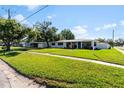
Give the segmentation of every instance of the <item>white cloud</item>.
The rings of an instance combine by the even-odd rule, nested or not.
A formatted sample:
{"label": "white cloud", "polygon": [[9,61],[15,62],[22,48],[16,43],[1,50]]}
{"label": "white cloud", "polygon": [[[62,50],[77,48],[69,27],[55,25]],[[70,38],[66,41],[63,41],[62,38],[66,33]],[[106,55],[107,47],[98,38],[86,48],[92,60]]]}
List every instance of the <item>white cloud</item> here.
{"label": "white cloud", "polygon": [[114,23],[112,24],[104,24],[103,29],[107,29],[116,27],[118,25]]}
{"label": "white cloud", "polygon": [[30,11],[34,10],[38,8],[39,8],[40,5],[26,5],[27,9]]}
{"label": "white cloud", "polygon": [[88,25],[83,25],[84,28],[88,28]]}
{"label": "white cloud", "polygon": [[[17,21],[21,21],[25,19],[25,17],[23,15],[19,14],[18,14],[13,17],[13,18],[17,20]],[[26,21],[25,20],[25,22],[26,22]]]}
{"label": "white cloud", "polygon": [[49,20],[53,19],[53,18],[57,16],[54,14],[52,15],[48,15],[47,18]]}
{"label": "white cloud", "polygon": [[124,20],[121,20],[120,23],[120,25],[124,26]]}
{"label": "white cloud", "polygon": [[114,23],[113,25],[112,23],[112,27],[117,27],[117,24]]}
{"label": "white cloud", "polygon": [[123,35],[124,35],[124,32],[120,33]]}
{"label": "white cloud", "polygon": [[[18,14],[13,17],[13,18],[17,20],[19,22],[25,19],[25,18],[22,14]],[[32,25],[26,20],[21,23],[26,24],[29,26]]]}
{"label": "white cloud", "polygon": [[8,18],[8,15],[6,14],[1,17]]}
{"label": "white cloud", "polygon": [[111,28],[111,24],[104,24],[103,29],[106,29]]}
{"label": "white cloud", "polygon": [[97,31],[104,30],[117,27],[117,24],[115,23],[111,23],[113,24],[104,24],[104,25],[100,27],[96,27],[95,30]]}
{"label": "white cloud", "polygon": [[[12,18],[17,20],[19,22],[25,19],[25,18],[22,14],[18,14],[13,17]],[[21,23],[28,24],[30,23],[26,20]],[[2,16],[5,18],[8,18],[8,15],[6,14]]]}
{"label": "white cloud", "polygon": [[76,26],[71,29],[71,30],[73,34],[74,34],[76,39],[80,39],[85,38],[88,36],[87,31],[87,29],[82,26]]}
{"label": "white cloud", "polygon": [[50,16],[47,16],[48,19],[52,19],[54,17]]}
{"label": "white cloud", "polygon": [[100,31],[102,29],[100,27],[96,27],[95,29],[96,31]]}

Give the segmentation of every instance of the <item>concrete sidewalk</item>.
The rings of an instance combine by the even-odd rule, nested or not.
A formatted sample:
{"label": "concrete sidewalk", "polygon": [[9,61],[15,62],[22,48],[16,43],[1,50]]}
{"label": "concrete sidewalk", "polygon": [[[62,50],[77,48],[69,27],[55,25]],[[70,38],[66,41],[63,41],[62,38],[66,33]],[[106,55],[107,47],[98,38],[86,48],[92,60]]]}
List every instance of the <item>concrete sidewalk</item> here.
{"label": "concrete sidewalk", "polygon": [[115,49],[122,53],[123,54],[124,54],[124,50],[120,49],[120,47],[115,47]]}
{"label": "concrete sidewalk", "polygon": [[105,65],[110,66],[121,68],[124,68],[124,66],[122,65],[120,65],[112,63],[101,61],[94,60],[90,59],[80,58],[75,57],[65,56],[55,54],[45,53],[32,52],[28,52],[28,53],[37,54],[50,56],[64,58],[69,58],[67,59],[77,60],[89,62],[94,63]]}
{"label": "concrete sidewalk", "polygon": [[40,86],[42,85],[38,84],[32,80],[25,77],[19,74],[14,70],[10,67],[7,65],[9,64],[7,64],[1,60],[0,61],[0,88],[35,88],[46,87],[44,86]]}

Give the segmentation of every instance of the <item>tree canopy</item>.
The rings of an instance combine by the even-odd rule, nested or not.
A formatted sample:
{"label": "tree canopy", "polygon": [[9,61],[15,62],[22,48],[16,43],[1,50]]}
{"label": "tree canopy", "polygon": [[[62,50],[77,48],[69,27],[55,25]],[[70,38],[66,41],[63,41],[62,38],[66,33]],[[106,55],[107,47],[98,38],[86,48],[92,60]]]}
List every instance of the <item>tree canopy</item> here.
{"label": "tree canopy", "polygon": [[64,29],[64,31],[63,29],[59,35],[61,41],[62,40],[66,40],[75,39],[75,37],[73,33],[72,33],[70,29]]}
{"label": "tree canopy", "polygon": [[49,47],[49,42],[51,41],[55,41],[59,38],[57,38],[57,34],[56,33],[58,29],[55,27],[51,26],[52,24],[52,23],[48,21],[43,21],[45,22],[40,23],[42,22],[37,22],[35,25],[37,31],[39,31],[40,36],[37,38],[39,42],[39,38],[41,42],[42,41],[47,43],[47,47]]}
{"label": "tree canopy", "polygon": [[4,44],[5,47],[6,45],[6,50],[9,51],[12,43],[20,41],[21,39],[25,37],[26,34],[28,29],[24,26],[17,22],[16,20],[12,19],[8,19],[0,18],[0,38]]}

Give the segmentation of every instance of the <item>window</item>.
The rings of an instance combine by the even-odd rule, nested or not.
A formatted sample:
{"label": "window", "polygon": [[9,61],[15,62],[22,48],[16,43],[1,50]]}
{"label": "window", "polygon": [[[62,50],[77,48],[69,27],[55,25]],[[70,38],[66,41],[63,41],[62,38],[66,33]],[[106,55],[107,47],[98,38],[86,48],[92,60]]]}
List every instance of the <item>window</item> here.
{"label": "window", "polygon": [[63,45],[63,43],[58,43],[58,45]]}
{"label": "window", "polygon": [[94,46],[96,46],[96,42],[94,42]]}
{"label": "window", "polygon": [[52,43],[52,45],[55,45],[55,43]]}

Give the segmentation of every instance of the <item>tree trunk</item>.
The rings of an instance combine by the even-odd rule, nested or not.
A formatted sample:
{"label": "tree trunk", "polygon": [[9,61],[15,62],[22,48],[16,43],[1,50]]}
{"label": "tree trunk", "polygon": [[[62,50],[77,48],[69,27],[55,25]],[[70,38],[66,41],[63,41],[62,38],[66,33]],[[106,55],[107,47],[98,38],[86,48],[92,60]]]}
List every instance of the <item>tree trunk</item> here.
{"label": "tree trunk", "polygon": [[6,51],[10,51],[10,46],[11,48],[10,42],[6,42],[8,43],[4,46],[6,46]]}
{"label": "tree trunk", "polygon": [[46,39],[47,46],[49,49],[50,45],[49,47],[49,43]]}
{"label": "tree trunk", "polygon": [[45,40],[47,44],[47,48],[51,47],[49,45],[49,43],[47,37],[48,36],[45,36]]}
{"label": "tree trunk", "polygon": [[5,46],[7,47],[6,50],[6,51],[10,51],[10,46]]}

